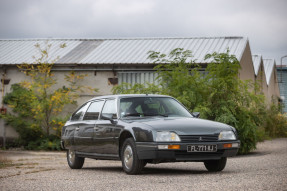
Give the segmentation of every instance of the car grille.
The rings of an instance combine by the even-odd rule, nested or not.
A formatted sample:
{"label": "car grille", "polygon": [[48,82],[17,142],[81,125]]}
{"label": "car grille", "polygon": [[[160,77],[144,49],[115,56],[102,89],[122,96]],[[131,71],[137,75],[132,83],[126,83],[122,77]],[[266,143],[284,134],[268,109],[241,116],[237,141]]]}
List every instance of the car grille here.
{"label": "car grille", "polygon": [[218,134],[212,134],[210,135],[180,135],[181,142],[185,143],[189,143],[206,142],[211,142],[218,141]]}

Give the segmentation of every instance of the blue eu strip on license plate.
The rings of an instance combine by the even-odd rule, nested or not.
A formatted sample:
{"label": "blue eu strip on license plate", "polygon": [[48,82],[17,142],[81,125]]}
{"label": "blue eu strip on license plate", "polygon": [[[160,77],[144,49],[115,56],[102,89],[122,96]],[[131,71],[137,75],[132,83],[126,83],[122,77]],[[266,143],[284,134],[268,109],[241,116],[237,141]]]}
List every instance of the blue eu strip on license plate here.
{"label": "blue eu strip on license plate", "polygon": [[217,145],[188,145],[187,148],[187,152],[216,152],[217,150]]}

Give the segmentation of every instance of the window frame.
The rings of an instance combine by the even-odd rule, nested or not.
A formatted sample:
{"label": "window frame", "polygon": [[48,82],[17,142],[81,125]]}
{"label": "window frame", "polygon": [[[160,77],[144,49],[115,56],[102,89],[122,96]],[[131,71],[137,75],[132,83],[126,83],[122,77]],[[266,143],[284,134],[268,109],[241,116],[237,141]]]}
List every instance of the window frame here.
{"label": "window frame", "polygon": [[[83,120],[83,116],[84,116],[88,108],[90,107],[91,101],[89,101],[83,104],[71,115],[70,120],[70,121],[74,122],[78,121],[82,121]],[[85,109],[79,118],[80,119],[74,120],[72,120],[73,116],[79,111],[83,108],[85,108],[83,107],[87,106],[87,109]]]}
{"label": "window frame", "polygon": [[99,116],[99,120],[107,120],[102,118],[103,112],[103,110],[107,102],[107,101],[111,101],[114,100],[115,102],[115,108],[116,106],[115,110],[116,118],[112,118],[113,120],[118,119],[119,119],[118,108],[118,99],[114,98],[107,98],[109,99],[105,99],[105,103],[104,103]]}
{"label": "window frame", "polygon": [[[174,101],[179,104],[179,105],[183,107],[183,108],[187,113],[188,114],[190,115],[188,116],[184,116],[187,117],[194,118],[194,117],[186,107],[180,102],[176,99],[172,97],[168,96],[150,96],[153,98],[168,98]],[[131,96],[129,97],[123,97],[119,98],[118,103],[118,108],[120,109],[121,100],[123,99],[130,98],[146,98],[146,96]],[[117,113],[119,113],[118,116],[119,114],[119,119],[125,119],[125,117],[122,117],[120,111]],[[162,105],[165,108],[163,109],[168,109],[169,110],[168,106],[167,108],[166,108]],[[162,104],[161,102],[160,104]]]}
{"label": "window frame", "polygon": [[[98,100],[94,100],[90,101],[90,104],[84,114],[82,118],[83,121],[98,120],[100,119],[101,113],[105,104],[106,100],[104,99],[96,99]],[[101,108],[100,109],[99,114],[97,118],[98,119],[84,119],[86,115],[87,114],[89,109],[93,103],[98,102],[100,102],[103,101],[103,104]]]}

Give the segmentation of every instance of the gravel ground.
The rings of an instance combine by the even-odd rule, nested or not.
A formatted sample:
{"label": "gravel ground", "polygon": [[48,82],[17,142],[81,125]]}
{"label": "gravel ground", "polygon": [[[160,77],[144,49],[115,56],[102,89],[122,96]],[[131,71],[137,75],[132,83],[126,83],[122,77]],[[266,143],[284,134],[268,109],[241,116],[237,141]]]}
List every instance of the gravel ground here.
{"label": "gravel ground", "polygon": [[0,191],[13,190],[89,190],[154,190],[287,190],[287,139],[276,139],[271,141],[266,141],[257,145],[257,150],[246,156],[239,156],[228,159],[227,165],[224,171],[216,173],[208,173],[203,164],[204,163],[169,163],[153,165],[148,164],[141,175],[126,175],[122,170],[120,161],[109,161],[86,159],[83,169],[77,170],[71,170],[67,164],[64,152],[41,152],[19,151],[0,151],[0,158],[10,160],[16,165],[0,169]]}

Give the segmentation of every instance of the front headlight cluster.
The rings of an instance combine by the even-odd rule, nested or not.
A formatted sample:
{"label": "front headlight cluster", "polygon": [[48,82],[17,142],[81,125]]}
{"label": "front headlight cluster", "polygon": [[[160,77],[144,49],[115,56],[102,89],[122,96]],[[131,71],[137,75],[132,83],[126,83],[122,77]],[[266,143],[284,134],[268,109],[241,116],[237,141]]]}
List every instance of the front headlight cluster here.
{"label": "front headlight cluster", "polygon": [[219,137],[218,135],[218,140],[236,140],[236,137],[233,131],[224,131],[220,132]]}
{"label": "front headlight cluster", "polygon": [[177,134],[173,132],[165,131],[160,131],[162,132],[157,132],[156,135],[156,142],[180,142],[181,140]]}

